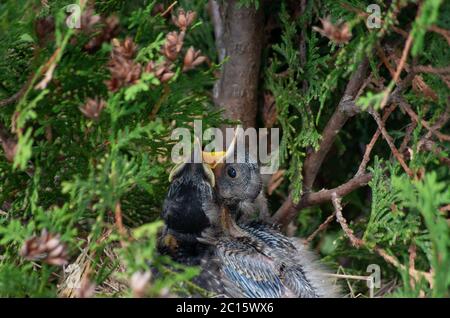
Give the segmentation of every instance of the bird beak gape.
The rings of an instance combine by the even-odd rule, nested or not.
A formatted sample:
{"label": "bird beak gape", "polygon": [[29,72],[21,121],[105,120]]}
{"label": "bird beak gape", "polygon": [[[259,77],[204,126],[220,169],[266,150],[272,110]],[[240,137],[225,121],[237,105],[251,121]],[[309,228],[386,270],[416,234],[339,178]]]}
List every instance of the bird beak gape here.
{"label": "bird beak gape", "polygon": [[[203,169],[207,178],[213,188],[215,185],[215,180],[214,169],[220,164],[225,162],[227,158],[233,156],[236,142],[238,134],[239,129],[236,129],[233,139],[230,145],[227,149],[227,151],[210,152],[202,151],[202,147],[198,137],[195,137],[194,143],[194,147],[199,151],[195,152],[194,150],[194,157],[196,153],[201,153],[202,163]],[[175,177],[183,168],[186,164],[186,162],[182,162],[175,165],[172,169],[169,176],[169,182],[172,182]]]}
{"label": "bird beak gape", "polygon": [[203,163],[207,165],[210,168],[211,172],[215,170],[219,164],[223,163],[229,158],[233,156],[237,138],[240,129],[236,129],[235,132],[233,139],[226,151],[210,152],[202,151],[202,157]]}

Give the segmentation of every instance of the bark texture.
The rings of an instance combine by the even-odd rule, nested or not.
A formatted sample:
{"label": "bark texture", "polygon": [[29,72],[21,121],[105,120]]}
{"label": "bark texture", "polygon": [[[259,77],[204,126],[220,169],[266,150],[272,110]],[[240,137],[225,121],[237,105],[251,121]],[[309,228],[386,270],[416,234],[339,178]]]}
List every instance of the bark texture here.
{"label": "bark texture", "polygon": [[211,0],[211,14],[215,29],[216,43],[218,50],[219,60],[227,59],[222,67],[220,77],[214,88],[214,101],[216,106],[224,109],[224,117],[233,120],[240,120],[244,127],[254,127],[256,123],[257,107],[257,94],[263,37],[264,17],[261,8],[257,10],[253,7],[239,7],[236,0],[219,2]]}

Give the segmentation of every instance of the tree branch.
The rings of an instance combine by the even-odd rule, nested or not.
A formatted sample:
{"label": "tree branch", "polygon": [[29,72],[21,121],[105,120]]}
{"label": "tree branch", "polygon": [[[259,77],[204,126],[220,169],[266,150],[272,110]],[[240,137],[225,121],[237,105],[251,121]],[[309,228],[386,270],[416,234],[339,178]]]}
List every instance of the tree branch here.
{"label": "tree branch", "polygon": [[[284,204],[275,214],[272,219],[276,223],[285,226],[296,216],[298,211],[304,208],[330,201],[332,198],[332,194],[335,193],[342,197],[361,187],[366,185],[371,180],[372,176],[369,172],[358,176],[356,176],[345,183],[333,189],[328,190],[324,189],[320,191],[311,193],[305,193],[297,204],[286,205]],[[292,202],[291,193],[286,201],[287,202]]]}
{"label": "tree branch", "polygon": [[353,230],[349,227],[347,222],[342,213],[341,197],[338,196],[336,192],[332,192],[332,201],[335,211],[337,221],[339,222],[343,230],[346,234],[347,236],[350,240],[353,246],[358,248],[364,245],[364,243],[362,239],[356,237],[354,234]]}
{"label": "tree branch", "polygon": [[[273,216],[274,221],[281,224],[286,225],[292,220],[300,209],[309,201],[310,196],[315,194],[309,194],[313,185],[319,170],[326,156],[335,140],[337,135],[349,118],[350,118],[361,111],[355,104],[355,99],[360,89],[366,75],[368,67],[368,59],[366,58],[361,63],[351,77],[348,83],[343,96],[335,111],[329,120],[322,134],[322,139],[318,150],[308,153],[303,169],[304,173],[303,189],[305,193],[297,204],[293,203],[292,193],[290,193],[287,199]],[[332,197],[329,195],[327,201]]]}
{"label": "tree branch", "polygon": [[404,159],[402,154],[399,152],[394,143],[392,138],[389,134],[385,128],[383,123],[379,115],[376,111],[372,110],[370,113],[377,123],[378,126],[381,132],[381,133],[388,144],[392,152],[392,153],[396,158],[405,171],[410,177],[414,177],[414,174],[406,163]]}
{"label": "tree branch", "polygon": [[310,191],[313,185],[319,170],[324,160],[326,155],[329,151],[335,140],[337,135],[349,118],[360,112],[360,109],[354,104],[354,100],[366,76],[368,65],[368,60],[364,59],[350,79],[348,83],[344,94],[334,113],[328,122],[322,134],[322,139],[319,148],[316,152],[311,152],[307,157],[304,164],[304,178],[303,187],[305,192]]}

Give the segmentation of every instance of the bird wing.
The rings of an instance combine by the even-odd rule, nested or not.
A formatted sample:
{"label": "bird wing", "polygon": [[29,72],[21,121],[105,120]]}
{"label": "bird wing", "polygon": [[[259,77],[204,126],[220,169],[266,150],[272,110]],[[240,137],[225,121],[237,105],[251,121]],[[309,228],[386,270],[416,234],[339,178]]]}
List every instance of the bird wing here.
{"label": "bird wing", "polygon": [[230,295],[234,297],[265,298],[274,298],[283,297],[287,290],[278,276],[279,270],[277,263],[268,256],[264,254],[255,246],[244,238],[240,238],[231,240],[224,238],[217,246],[216,254],[221,264],[223,280],[226,287]]}
{"label": "bird wing", "polygon": [[267,246],[266,253],[282,264],[282,270],[280,274],[280,278],[283,283],[296,297],[307,298],[316,298],[323,294],[319,278],[316,274],[320,272],[313,269],[319,265],[315,263],[311,257],[306,257],[309,255],[301,245],[295,243],[289,238],[285,236],[275,229],[267,225],[258,222],[254,222],[248,225],[242,227],[256,240]]}

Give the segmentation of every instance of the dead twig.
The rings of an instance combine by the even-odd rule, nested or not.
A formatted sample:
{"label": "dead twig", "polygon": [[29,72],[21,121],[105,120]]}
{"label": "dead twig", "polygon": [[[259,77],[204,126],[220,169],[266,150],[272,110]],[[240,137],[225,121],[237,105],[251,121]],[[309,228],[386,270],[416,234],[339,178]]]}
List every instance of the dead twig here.
{"label": "dead twig", "polygon": [[450,136],[444,134],[435,129],[426,121],[422,119],[419,119],[419,117],[414,111],[410,105],[405,100],[402,96],[397,96],[395,99],[399,104],[402,109],[409,115],[414,122],[418,123],[420,122],[422,126],[423,126],[433,134],[441,141],[450,141]]}
{"label": "dead twig", "polygon": [[371,110],[370,113],[377,123],[378,126],[381,132],[381,133],[388,144],[390,148],[392,153],[396,158],[402,167],[405,171],[411,178],[414,177],[414,173],[412,171],[408,166],[405,161],[402,154],[399,152],[394,143],[392,138],[389,134],[385,128],[383,123],[379,115],[375,110]]}
{"label": "dead twig", "polygon": [[375,252],[380,256],[388,263],[401,270],[408,270],[411,276],[415,281],[419,281],[422,277],[426,279],[432,288],[433,282],[433,276],[431,272],[424,272],[417,270],[414,267],[411,271],[411,268],[407,269],[404,265],[399,262],[397,258],[391,255],[385,250],[376,245],[371,248],[369,248],[364,240],[359,238],[355,236],[353,230],[349,227],[347,222],[342,213],[341,197],[336,193],[332,193],[332,201],[336,214],[337,221],[339,222],[345,234],[349,239],[352,245],[357,248],[364,247]]}
{"label": "dead twig", "polygon": [[318,233],[319,233],[328,227],[329,223],[335,218],[336,212],[337,211],[334,211],[320,226],[305,240],[304,244],[307,245],[316,237]]}
{"label": "dead twig", "polygon": [[337,221],[339,222],[342,228],[346,235],[350,240],[353,246],[358,248],[364,245],[364,243],[361,239],[356,237],[352,229],[350,229],[345,218],[343,217],[342,213],[342,209],[341,198],[336,194],[338,193],[334,192],[332,194],[332,203],[334,207]]}

